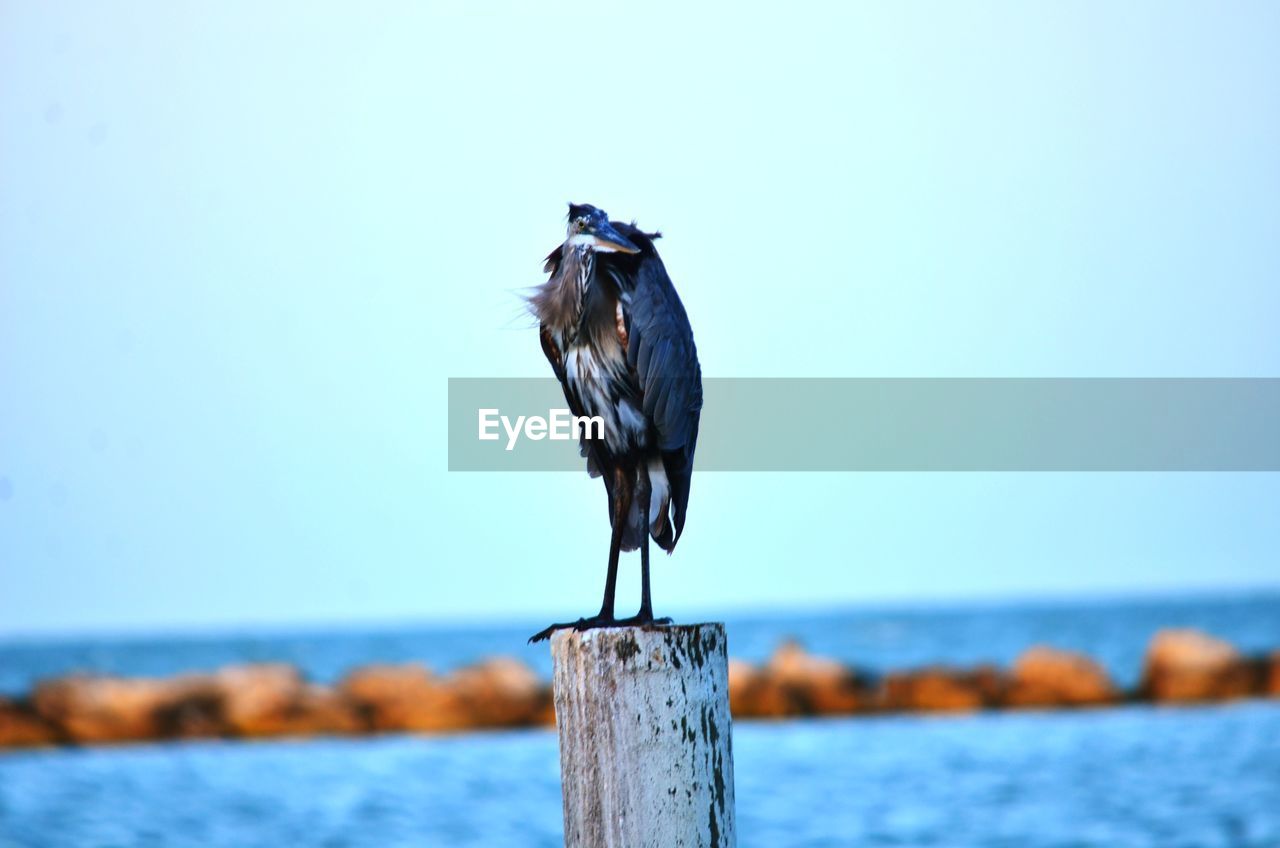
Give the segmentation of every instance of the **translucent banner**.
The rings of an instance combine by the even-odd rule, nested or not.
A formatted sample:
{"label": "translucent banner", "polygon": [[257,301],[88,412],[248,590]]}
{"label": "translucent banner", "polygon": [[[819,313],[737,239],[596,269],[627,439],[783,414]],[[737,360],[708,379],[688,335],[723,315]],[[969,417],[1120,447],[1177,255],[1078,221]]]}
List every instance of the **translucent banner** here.
{"label": "translucent banner", "polygon": [[[704,402],[696,458],[698,471],[1280,471],[1280,379],[1074,379],[777,379],[725,378],[704,380]],[[548,379],[449,379],[449,470],[454,471],[582,471],[576,427],[595,427],[595,422],[572,420],[558,382]]]}

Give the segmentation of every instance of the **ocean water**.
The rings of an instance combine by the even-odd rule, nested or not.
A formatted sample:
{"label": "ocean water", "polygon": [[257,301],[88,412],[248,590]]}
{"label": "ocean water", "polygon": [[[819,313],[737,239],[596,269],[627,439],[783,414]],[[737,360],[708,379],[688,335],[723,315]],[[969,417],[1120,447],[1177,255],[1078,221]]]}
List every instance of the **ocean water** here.
{"label": "ocean water", "polygon": [[[1126,687],[1137,682],[1146,645],[1159,628],[1192,626],[1227,639],[1248,653],[1280,648],[1280,592],[1235,597],[1057,602],[924,608],[843,610],[799,615],[711,615],[703,619],[727,621],[731,656],[758,661],[766,658],[784,638],[795,637],[811,650],[872,672],[938,663],[965,664],[992,662],[1008,666],[1027,646],[1042,642],[1084,652],[1098,660]],[[26,692],[38,679],[78,671],[158,677],[241,662],[281,661],[296,664],[313,680],[330,683],[361,663],[420,661],[441,672],[496,654],[516,656],[550,679],[550,654],[545,644],[528,646],[525,639],[548,622],[531,620],[498,626],[443,628],[418,627],[147,637],[0,639],[0,695]]]}
{"label": "ocean water", "polygon": [[[739,844],[745,848],[825,848],[829,846],[981,846],[1017,848],[1280,846],[1280,705],[1255,702],[1184,709],[1127,708],[1092,712],[822,720],[739,724],[734,729]],[[395,737],[250,743],[208,742],[0,755],[0,847],[77,848],[119,846],[345,847],[450,846],[551,848],[563,844],[555,733],[541,730],[438,738]]]}
{"label": "ocean water", "polygon": [[[1254,701],[1192,708],[1129,707],[1085,712],[994,713],[960,717],[910,716],[736,724],[733,730],[740,846],[960,846],[1054,848],[1073,846],[1280,846],[1280,701]],[[562,840],[556,737],[549,729],[450,736],[246,742],[206,741],[107,748],[0,753],[0,848],[107,848],[111,846],[491,846],[558,846]],[[873,670],[934,662],[1006,661],[1036,641],[1079,648],[1099,657],[1123,683],[1133,682],[1150,633],[1162,626],[1201,626],[1253,652],[1280,646],[1280,597],[862,612],[729,621],[731,654],[760,659],[785,635],[797,635],[814,649]],[[528,626],[466,631],[416,630],[186,639],[17,642],[0,647],[0,682],[19,691],[36,678],[77,668],[133,674],[164,674],[246,660],[296,661],[314,679],[331,680],[352,664],[377,660],[421,659],[442,670],[491,653],[515,653],[545,670],[545,650],[521,647]]]}

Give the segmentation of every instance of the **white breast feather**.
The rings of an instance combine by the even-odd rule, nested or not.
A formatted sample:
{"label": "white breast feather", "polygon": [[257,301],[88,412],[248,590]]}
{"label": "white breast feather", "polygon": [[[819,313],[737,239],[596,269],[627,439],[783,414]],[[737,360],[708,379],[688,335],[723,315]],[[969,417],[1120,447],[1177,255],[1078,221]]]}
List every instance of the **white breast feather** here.
{"label": "white breast feather", "polygon": [[600,416],[604,422],[604,440],[610,451],[621,454],[647,445],[648,427],[642,412],[630,400],[622,399],[613,404],[607,384],[612,371],[615,379],[622,379],[626,361],[619,355],[603,354],[590,344],[575,344],[565,353],[565,369],[566,379],[577,396],[581,399],[586,416]]}

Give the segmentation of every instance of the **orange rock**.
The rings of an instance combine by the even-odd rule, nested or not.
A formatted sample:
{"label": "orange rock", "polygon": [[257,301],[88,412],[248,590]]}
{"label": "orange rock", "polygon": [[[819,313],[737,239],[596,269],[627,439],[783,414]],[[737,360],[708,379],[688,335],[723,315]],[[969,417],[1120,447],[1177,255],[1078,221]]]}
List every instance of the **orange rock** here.
{"label": "orange rock", "polygon": [[1085,655],[1045,646],[1035,646],[1023,653],[1014,664],[1002,703],[1012,707],[1042,707],[1095,705],[1113,703],[1118,699],[1118,693],[1102,667]]}
{"label": "orange rock", "polygon": [[1257,666],[1245,660],[1233,646],[1226,642],[1195,630],[1164,630],[1157,633],[1149,647],[1145,661],[1141,692],[1152,700],[1166,702],[1188,702],[1221,700],[1248,696],[1259,688]]}
{"label": "orange rock", "polygon": [[552,700],[550,688],[540,680],[534,671],[520,661],[507,657],[496,657],[458,670],[447,678],[446,683],[458,700],[468,727],[507,727],[532,725],[544,722],[546,712]]}
{"label": "orange rock", "polygon": [[[495,683],[483,673],[469,674],[464,671],[451,679],[439,678],[419,663],[395,666],[371,666],[355,670],[338,688],[357,706],[374,730],[410,730],[429,731],[462,730],[483,726],[475,712],[484,697],[481,693],[489,686],[492,693]],[[503,710],[503,704],[485,706],[488,718]]]}
{"label": "orange rock", "polygon": [[339,691],[351,701],[371,728],[380,731],[439,731],[463,729],[472,725],[456,692],[422,664],[409,663],[401,665],[379,665],[362,667],[350,673],[339,685]]}
{"label": "orange rock", "polygon": [[225,735],[227,729],[223,717],[223,696],[211,675],[191,674],[163,680],[150,681],[158,686],[157,702],[153,709],[152,719],[155,737],[166,738],[209,738]]}
{"label": "orange rock", "polygon": [[856,674],[853,670],[835,660],[810,655],[798,642],[791,640],[780,645],[763,669],[764,676],[791,694],[804,712],[815,714],[850,714],[863,708],[865,699]]}
{"label": "orange rock", "polygon": [[304,686],[301,674],[296,668],[283,664],[227,666],[221,669],[213,676],[222,699],[222,713],[229,728],[237,734],[250,736],[271,735],[294,708],[300,697]]}
{"label": "orange rock", "polygon": [[360,733],[366,729],[354,705],[346,698],[332,689],[312,684],[303,686],[290,710],[278,718],[274,726],[269,728],[271,735],[302,736],[336,734],[344,735]]}
{"label": "orange rock", "polygon": [[56,729],[36,714],[29,704],[24,704],[0,697],[0,748],[29,747],[51,745],[59,741]]}
{"label": "orange rock", "polygon": [[1002,683],[999,673],[989,666],[970,671],[935,666],[919,670],[889,674],[884,679],[879,700],[881,708],[892,711],[925,711],[958,712],[979,710],[993,701]]}
{"label": "orange rock", "polygon": [[969,671],[969,680],[978,691],[986,707],[998,706],[1002,701],[1008,686],[1007,674],[995,665],[983,664],[976,667]]}
{"label": "orange rock", "polygon": [[829,658],[818,657],[808,653],[798,641],[788,640],[780,644],[765,665],[764,672],[783,684],[798,686],[807,686],[816,681],[833,681],[846,678],[849,674],[848,668]]}
{"label": "orange rock", "polygon": [[190,674],[163,680],[76,676],[43,682],[37,686],[33,699],[34,712],[71,742],[93,743],[172,738],[299,735],[360,732],[364,726],[354,705],[340,694],[323,687],[305,685],[298,670],[286,665],[246,665],[227,667],[214,674]]}
{"label": "orange rock", "polygon": [[744,717],[748,715],[749,694],[760,678],[760,672],[752,663],[731,657],[728,661],[728,683],[731,715]]}
{"label": "orange rock", "polygon": [[366,667],[351,673],[340,685],[340,691],[354,703],[375,730],[445,731],[477,728],[533,725],[553,720],[550,689],[527,666],[512,658],[498,657],[458,670],[446,678],[435,677],[425,666],[418,664]]}
{"label": "orange rock", "polygon": [[154,715],[164,703],[164,686],[157,680],[131,680],[77,675],[38,683],[32,699],[35,711],[44,720],[61,729],[71,741],[92,743],[147,739],[156,737],[158,730]]}
{"label": "orange rock", "polygon": [[776,679],[759,668],[744,661],[731,659],[729,663],[729,691],[731,714],[737,718],[774,718],[804,714],[805,710],[796,693],[784,686]]}
{"label": "orange rock", "polygon": [[354,733],[362,728],[355,708],[347,699],[330,689],[305,683],[300,672],[294,667],[284,664],[230,666],[222,669],[213,678],[221,697],[222,717],[230,734],[246,736],[311,735],[335,733],[339,734]]}
{"label": "orange rock", "polygon": [[1272,652],[1267,662],[1268,668],[1265,683],[1261,693],[1269,697],[1280,697],[1280,650]]}
{"label": "orange rock", "polygon": [[859,679],[853,670],[834,660],[811,655],[797,642],[789,640],[779,646],[771,658],[761,668],[737,659],[729,660],[729,689],[731,712],[739,718],[774,718],[799,715],[828,714],[849,714],[865,708],[867,698]]}

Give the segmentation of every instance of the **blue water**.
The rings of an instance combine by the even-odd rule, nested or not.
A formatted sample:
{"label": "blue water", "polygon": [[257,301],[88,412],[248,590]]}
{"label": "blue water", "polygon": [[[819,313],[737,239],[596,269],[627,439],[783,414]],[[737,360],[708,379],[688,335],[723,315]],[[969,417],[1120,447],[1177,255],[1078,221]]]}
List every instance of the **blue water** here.
{"label": "blue water", "polygon": [[[1005,713],[958,717],[895,717],[738,724],[733,728],[740,846],[973,846],[1043,848],[1078,846],[1280,846],[1280,702],[1256,701],[1196,708],[1133,707],[1087,712]],[[208,742],[0,754],[0,848],[143,846],[491,846],[558,846],[562,841],[556,740],[553,732],[540,730],[430,738],[392,737],[339,740]],[[800,635],[814,649],[875,670],[931,662],[1006,661],[1040,640],[1090,651],[1126,683],[1135,678],[1146,641],[1159,626],[1199,626],[1253,651],[1280,646],[1280,597],[1244,599],[890,611],[730,621],[731,653],[761,658],[786,634]],[[496,652],[515,653],[544,668],[545,649],[520,648],[524,626],[471,632],[418,630],[252,637],[8,644],[0,649],[0,682],[13,691],[37,677],[77,667],[131,674],[164,674],[249,659],[294,661],[316,679],[331,679],[351,665],[378,659],[422,659],[441,669]]]}
{"label": "blue water", "polygon": [[[738,825],[742,848],[850,846],[1006,846],[1010,848],[1280,846],[1280,706],[1257,702],[1196,709],[1129,708],[1085,713],[993,714],[962,718],[911,717],[739,724],[734,730]],[[197,743],[0,756],[0,845],[49,848],[97,846],[326,846],[486,846],[490,848],[562,845],[556,738],[550,730],[440,738],[390,738],[251,743]]]}
{"label": "blue water", "polygon": [[[1280,592],[1239,597],[1127,601],[1051,602],[942,608],[876,609],[778,616],[709,616],[728,623],[730,655],[751,660],[764,660],[784,637],[797,636],[810,650],[874,672],[939,662],[961,664],[995,662],[1007,666],[1025,647],[1043,642],[1084,652],[1102,662],[1121,684],[1132,685],[1138,678],[1144,651],[1152,635],[1162,627],[1194,627],[1225,638],[1249,653],[1280,647]],[[545,645],[527,646],[525,638],[548,622],[533,620],[501,626],[444,629],[420,627],[286,633],[276,632],[210,636],[0,640],[0,694],[26,692],[36,680],[76,670],[128,675],[163,676],[239,662],[285,661],[298,665],[311,679],[330,683],[359,663],[422,661],[440,672],[499,653],[516,656],[550,679],[550,656]]]}

